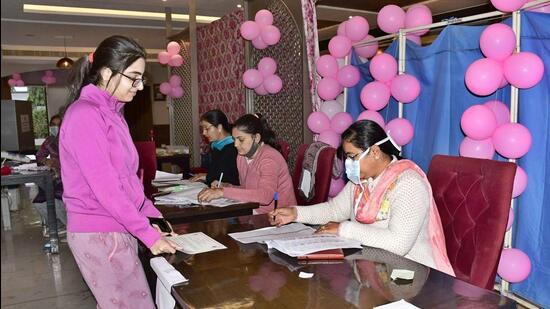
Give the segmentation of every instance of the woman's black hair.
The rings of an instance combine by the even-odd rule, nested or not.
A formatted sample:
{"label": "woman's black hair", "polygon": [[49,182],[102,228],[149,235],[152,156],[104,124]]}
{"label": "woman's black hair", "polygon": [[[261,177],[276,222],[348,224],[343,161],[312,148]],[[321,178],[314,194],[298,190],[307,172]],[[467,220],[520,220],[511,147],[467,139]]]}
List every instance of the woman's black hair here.
{"label": "woman's black hair", "polygon": [[231,134],[231,131],[232,127],[228,120],[226,115],[220,110],[219,109],[215,109],[207,112],[203,114],[200,118],[201,121],[204,121],[209,123],[215,126],[221,125],[224,131],[230,134]]}
{"label": "woman's black hair", "polygon": [[72,104],[75,100],[79,98],[81,90],[86,85],[91,84],[98,85],[101,80],[101,70],[108,67],[113,73],[111,78],[118,73],[121,73],[136,61],[141,58],[146,59],[146,53],[144,49],[137,42],[132,39],[122,36],[116,35],[107,38],[100,43],[93,54],[93,61],[92,63],[87,55],[76,61],[71,70],[68,77],[69,89],[68,105]]}
{"label": "woman's black hair", "polygon": [[277,142],[275,134],[261,114],[256,113],[254,114],[248,114],[244,115],[237,120],[234,124],[234,128],[238,128],[237,129],[248,134],[260,134],[261,138],[261,142],[269,145],[280,152],[281,152],[281,147]]}
{"label": "woman's black hair", "polygon": [[54,115],[50,118],[49,125],[52,125],[54,120],[57,119],[59,119],[61,123],[62,119],[62,117],[58,114],[56,114]]}
{"label": "woman's black hair", "polygon": [[[368,120],[361,120],[354,123],[342,133],[342,141],[346,141],[350,143],[354,146],[365,151],[367,148],[384,139],[388,136],[382,127],[374,121]],[[381,151],[389,156],[395,156],[399,159],[402,159],[400,152],[389,140],[379,145]]]}

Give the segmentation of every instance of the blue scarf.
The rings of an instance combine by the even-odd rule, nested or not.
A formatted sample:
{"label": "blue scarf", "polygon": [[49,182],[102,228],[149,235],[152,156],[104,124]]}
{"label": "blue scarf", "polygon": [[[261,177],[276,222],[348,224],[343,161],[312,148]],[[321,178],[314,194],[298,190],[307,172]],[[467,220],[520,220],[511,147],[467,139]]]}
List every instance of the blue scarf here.
{"label": "blue scarf", "polygon": [[234,140],[232,136],[230,135],[220,140],[212,142],[211,145],[212,149],[218,150],[222,150],[225,146],[229,144],[234,143]]}

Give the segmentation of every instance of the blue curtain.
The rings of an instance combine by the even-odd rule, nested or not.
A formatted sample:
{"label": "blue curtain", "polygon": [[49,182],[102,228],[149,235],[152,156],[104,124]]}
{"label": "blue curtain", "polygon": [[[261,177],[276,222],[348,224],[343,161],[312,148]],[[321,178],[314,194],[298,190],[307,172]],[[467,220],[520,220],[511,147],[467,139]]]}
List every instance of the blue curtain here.
{"label": "blue curtain", "polygon": [[[509,105],[510,99],[510,90],[508,86],[487,97],[478,97],[468,91],[464,82],[465,71],[472,62],[483,57],[479,48],[479,38],[485,26],[457,26],[446,27],[431,45],[423,47],[407,41],[406,58],[406,72],[417,77],[421,85],[421,92],[418,99],[404,106],[404,116],[414,125],[415,131],[412,141],[402,149],[404,156],[414,161],[425,170],[428,169],[432,156],[436,154],[458,155],[459,144],[464,137],[460,127],[461,114],[470,106],[492,100],[500,100]],[[529,129],[533,137],[532,149],[519,162],[529,176],[528,187],[518,200],[514,230],[514,246],[528,254],[532,263],[532,271],[528,279],[521,283],[512,285],[512,291],[545,307],[550,307],[550,294],[548,290],[550,279],[550,242],[543,243],[543,239],[550,239],[550,184],[545,182],[550,176],[550,28],[550,14],[522,12],[522,50],[535,52],[545,63],[545,77],[536,87],[520,91],[519,121]],[[349,89],[346,110],[355,118],[364,110],[359,99],[360,90],[368,82],[372,81],[368,68],[368,63],[363,63],[356,55],[352,55],[351,63],[359,68],[362,74],[361,81],[356,87]],[[393,98],[388,107],[380,111],[387,121],[397,117],[397,105]],[[395,57],[397,52],[397,43],[395,40],[386,51]],[[504,159],[497,155],[494,159]],[[504,23],[511,24],[509,19]]]}

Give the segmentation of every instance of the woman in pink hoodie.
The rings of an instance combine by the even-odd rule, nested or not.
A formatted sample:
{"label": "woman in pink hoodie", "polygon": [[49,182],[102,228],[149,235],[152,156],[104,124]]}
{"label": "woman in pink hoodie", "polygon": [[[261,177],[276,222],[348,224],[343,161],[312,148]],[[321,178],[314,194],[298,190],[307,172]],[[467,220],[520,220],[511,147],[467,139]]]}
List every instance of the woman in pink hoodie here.
{"label": "woman in pink hoodie", "polygon": [[84,57],[76,63],[70,76],[71,90],[70,105],[67,110],[60,131],[60,151],[61,171],[64,187],[63,199],[67,209],[68,221],[68,243],[83,276],[101,308],[154,308],[152,297],[137,252],[137,237],[155,254],[174,253],[177,247],[163,236],[158,229],[150,225],[148,217],[161,217],[160,213],[144,195],[143,185],[137,175],[138,165],[138,155],[121,111],[122,107],[133,99],[137,92],[144,88],[145,52],[134,40],[120,36],[112,36],[101,42],[91,57]]}

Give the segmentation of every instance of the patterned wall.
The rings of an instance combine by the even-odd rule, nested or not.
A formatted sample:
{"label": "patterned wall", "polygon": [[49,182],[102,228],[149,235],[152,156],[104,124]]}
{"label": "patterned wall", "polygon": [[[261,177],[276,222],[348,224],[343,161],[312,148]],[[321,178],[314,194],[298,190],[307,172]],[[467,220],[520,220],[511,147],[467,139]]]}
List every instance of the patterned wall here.
{"label": "patterned wall", "polygon": [[189,42],[179,41],[181,48],[180,54],[183,56],[184,62],[182,66],[176,68],[172,68],[172,74],[179,75],[182,79],[182,86],[184,90],[184,95],[180,98],[176,99],[172,99],[173,111],[172,118],[174,137],[174,143],[177,145],[189,145],[192,157],[193,152],[192,145],[193,145],[192,118],[191,80],[191,71]]}

